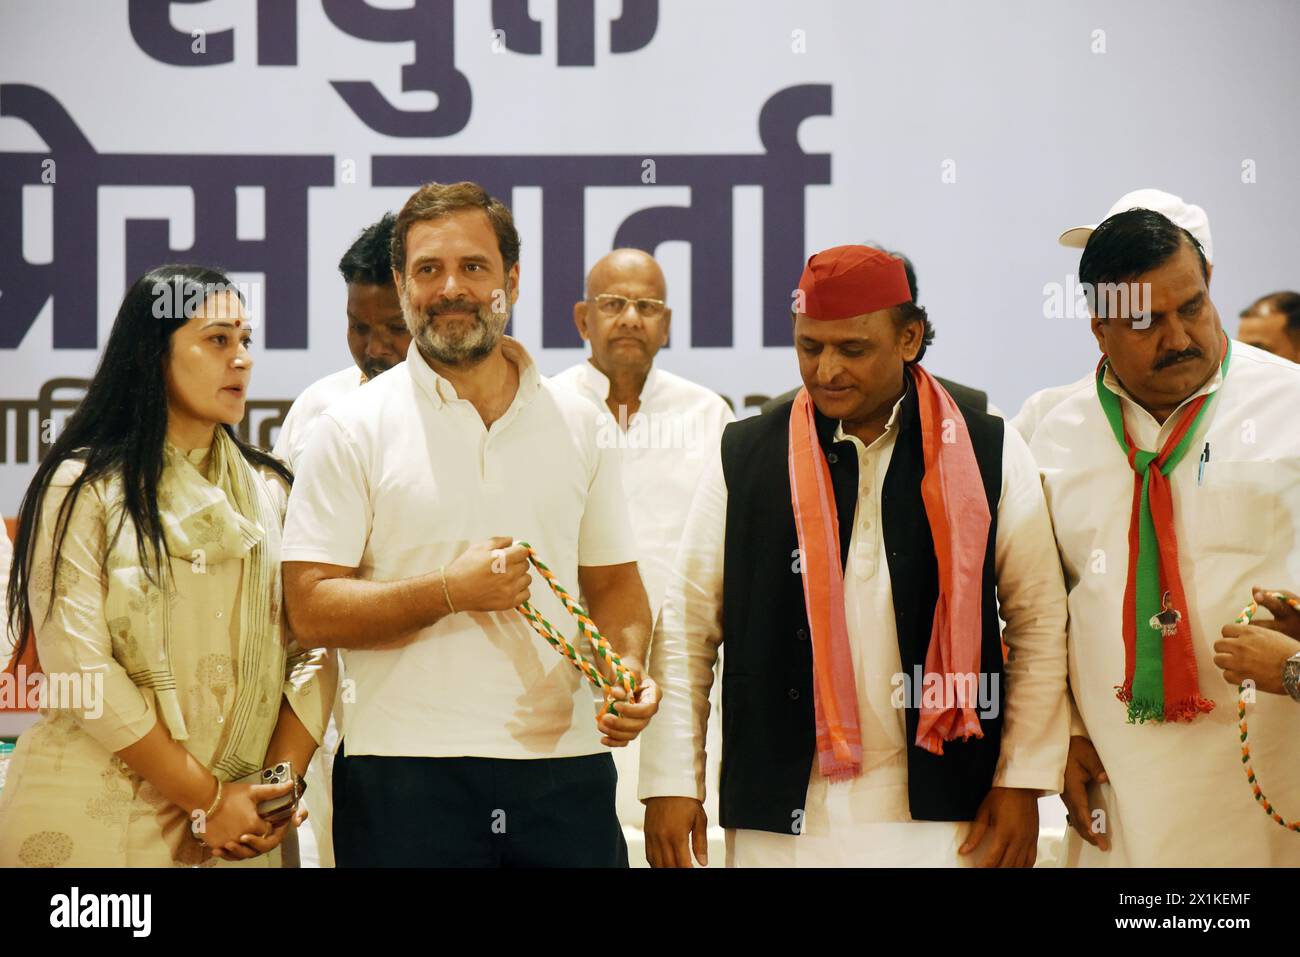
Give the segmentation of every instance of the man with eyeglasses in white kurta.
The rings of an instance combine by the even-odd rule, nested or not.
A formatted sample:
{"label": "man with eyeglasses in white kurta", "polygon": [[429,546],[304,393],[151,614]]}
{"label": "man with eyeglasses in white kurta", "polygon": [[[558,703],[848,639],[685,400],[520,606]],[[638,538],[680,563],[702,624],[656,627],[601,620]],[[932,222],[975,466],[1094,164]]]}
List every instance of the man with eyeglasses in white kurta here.
{"label": "man with eyeglasses in white kurta", "polygon": [[[599,439],[621,459],[623,482],[638,553],[638,565],[648,595],[652,618],[657,616],[667,585],[675,573],[674,561],[694,491],[711,459],[718,454],[723,429],[736,418],[724,400],[714,391],[654,365],[660,349],[667,344],[672,317],[664,274],[653,256],[641,250],[626,248],[612,251],[600,259],[588,274],[584,299],[574,305],[574,323],[591,350],[590,358],[554,376],[552,381],[587,398],[601,408]],[[637,798],[639,740],[613,752],[619,775],[617,806],[623,824],[640,826],[644,809]],[[709,767],[709,814],[716,820],[717,747]],[[710,728],[715,739],[721,734],[716,699]]]}

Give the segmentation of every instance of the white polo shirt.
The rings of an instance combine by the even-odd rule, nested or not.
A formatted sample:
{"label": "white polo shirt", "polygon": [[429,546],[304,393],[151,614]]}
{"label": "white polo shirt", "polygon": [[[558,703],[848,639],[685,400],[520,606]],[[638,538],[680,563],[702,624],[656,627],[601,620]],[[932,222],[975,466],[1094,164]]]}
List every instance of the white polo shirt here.
{"label": "white polo shirt", "polygon": [[[452,563],[469,545],[500,535],[529,542],[566,588],[578,592],[577,568],[634,562],[636,551],[627,515],[617,457],[597,445],[597,411],[590,403],[541,377],[523,346],[506,336],[502,352],[519,368],[519,387],[511,407],[488,430],[471,402],[459,398],[451,384],[432,370],[412,342],[406,361],[322,413],[300,460],[287,514],[282,559],[357,567],[360,579],[386,581],[416,577]],[[592,694],[586,680],[514,611],[454,613],[425,629],[408,646],[389,650],[343,650],[346,682],[341,692],[343,748],[348,755],[521,758],[568,757],[601,752]],[[530,598],[541,614],[573,640],[576,625],[535,571]]]}
{"label": "white polo shirt", "polygon": [[272,451],[274,455],[287,462],[294,469],[307,443],[308,434],[322,412],[342,396],[355,391],[366,381],[360,369],[354,364],[320,379],[307,387],[292,404],[280,428]]}

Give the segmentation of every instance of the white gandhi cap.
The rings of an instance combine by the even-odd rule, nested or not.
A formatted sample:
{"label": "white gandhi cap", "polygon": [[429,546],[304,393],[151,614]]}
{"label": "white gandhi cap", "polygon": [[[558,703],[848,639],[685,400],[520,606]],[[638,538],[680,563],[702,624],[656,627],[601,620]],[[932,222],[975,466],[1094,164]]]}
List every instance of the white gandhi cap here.
{"label": "white gandhi cap", "polygon": [[[1148,209],[1160,213],[1192,234],[1201,244],[1207,262],[1213,264],[1213,247],[1207,215],[1201,207],[1186,203],[1182,198],[1158,189],[1146,188],[1130,192],[1121,197],[1109,210],[1103,220],[1121,212],[1134,208]],[[1061,233],[1058,240],[1061,245],[1083,249],[1097,224],[1072,227]]]}

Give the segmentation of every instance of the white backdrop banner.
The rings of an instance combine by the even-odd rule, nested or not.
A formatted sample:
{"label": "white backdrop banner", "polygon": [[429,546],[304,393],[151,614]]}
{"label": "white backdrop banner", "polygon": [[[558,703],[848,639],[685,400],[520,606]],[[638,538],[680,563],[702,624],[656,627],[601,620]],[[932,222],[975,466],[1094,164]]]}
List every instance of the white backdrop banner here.
{"label": "white backdrop banner", "polygon": [[926,364],[1014,409],[1032,389],[1075,378],[1096,361],[1085,319],[1051,317],[1051,289],[1069,283],[1078,255],[1054,243],[1061,228],[1094,221],[1121,193],[1141,186],[1161,186],[1207,208],[1216,237],[1215,298],[1231,332],[1236,311],[1258,294],[1294,284],[1300,193],[1293,166],[1300,147],[1293,111],[1300,66],[1288,44],[1300,25],[1300,4],[1278,2],[1121,4],[790,2],[777,0],[0,0],[0,511],[11,516],[39,458],[82,393],[127,284],[167,260],[212,264],[251,284],[258,337],[246,435],[268,446],[289,403],[308,383],[347,364],[343,285],[335,264],[357,233],[427,180],[475,179],[512,206],[523,242],[520,295],[512,329],[551,374],[585,356],[571,318],[588,267],[614,245],[649,249],[666,268],[675,329],[660,364],[720,391],[742,415],[798,381],[788,321],[792,290],[811,250],[871,239],[912,257],[939,337]]}

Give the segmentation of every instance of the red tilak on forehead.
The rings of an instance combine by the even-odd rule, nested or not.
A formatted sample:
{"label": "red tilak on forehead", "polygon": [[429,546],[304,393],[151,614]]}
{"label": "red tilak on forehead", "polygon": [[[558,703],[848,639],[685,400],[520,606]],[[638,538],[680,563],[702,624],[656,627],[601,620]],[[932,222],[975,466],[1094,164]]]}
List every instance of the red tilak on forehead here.
{"label": "red tilak on forehead", "polygon": [[235,327],[237,328],[241,327],[242,323],[242,320],[238,319],[236,319],[234,323]]}

